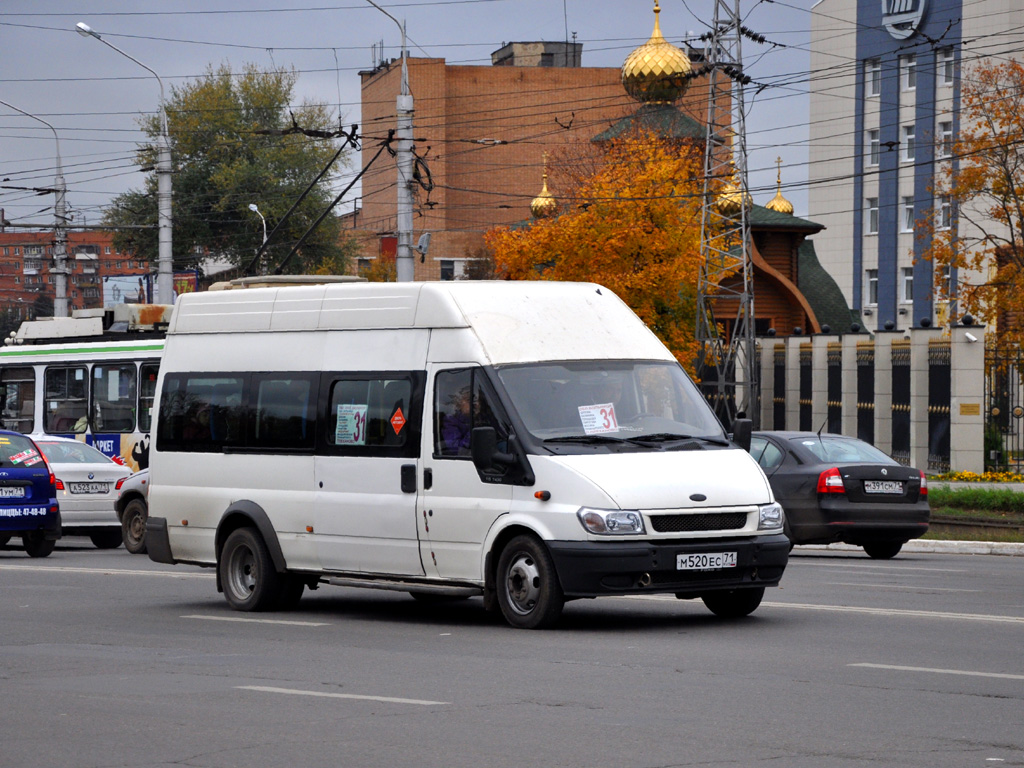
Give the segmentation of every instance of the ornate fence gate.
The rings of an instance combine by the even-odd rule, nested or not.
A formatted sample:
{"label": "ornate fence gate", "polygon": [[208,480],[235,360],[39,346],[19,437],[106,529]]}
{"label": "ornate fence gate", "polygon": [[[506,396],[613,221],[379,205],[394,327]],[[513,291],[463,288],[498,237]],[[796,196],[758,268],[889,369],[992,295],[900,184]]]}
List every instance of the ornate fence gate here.
{"label": "ornate fence gate", "polygon": [[890,456],[905,466],[911,466],[911,442],[910,438],[911,420],[911,346],[909,340],[894,341],[891,346],[891,370],[892,392],[891,412],[892,426],[892,446]]}
{"label": "ornate fence gate", "polygon": [[935,472],[948,472],[950,468],[951,392],[951,352],[949,340],[938,339],[930,341],[928,351],[929,372],[928,385],[928,432],[929,436],[928,465],[927,470]]}
{"label": "ornate fence gate", "polygon": [[1021,375],[1024,370],[1024,353],[1019,349],[1001,348],[994,344],[989,344],[986,349],[985,409],[985,467],[993,471],[1024,472],[1024,382]]}

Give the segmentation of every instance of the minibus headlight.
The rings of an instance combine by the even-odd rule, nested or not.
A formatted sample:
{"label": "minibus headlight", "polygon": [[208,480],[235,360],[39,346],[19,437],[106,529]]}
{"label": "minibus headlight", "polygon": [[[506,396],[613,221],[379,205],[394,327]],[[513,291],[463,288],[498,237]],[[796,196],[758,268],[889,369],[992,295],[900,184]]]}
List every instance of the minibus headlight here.
{"label": "minibus headlight", "polygon": [[578,518],[585,529],[590,533],[604,535],[618,535],[641,534],[645,533],[642,516],[638,511],[622,510],[605,510],[583,507],[578,510]]}
{"label": "minibus headlight", "polygon": [[782,529],[784,521],[784,512],[782,507],[778,502],[759,506],[759,515],[758,530],[765,530]]}

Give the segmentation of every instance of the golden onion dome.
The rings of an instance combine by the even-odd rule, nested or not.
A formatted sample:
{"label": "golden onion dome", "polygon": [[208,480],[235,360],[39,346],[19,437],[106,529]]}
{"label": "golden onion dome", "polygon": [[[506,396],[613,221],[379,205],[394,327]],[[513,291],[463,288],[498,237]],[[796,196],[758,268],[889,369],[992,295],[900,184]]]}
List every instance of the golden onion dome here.
{"label": "golden onion dome", "polygon": [[557,202],[554,197],[549,191],[547,187],[547,155],[545,152],[544,157],[544,166],[542,190],[538,196],[531,201],[530,208],[531,212],[534,218],[544,218],[554,213],[558,206]]}
{"label": "golden onion dome", "polygon": [[736,170],[734,168],[732,180],[724,185],[719,193],[716,205],[720,213],[725,216],[734,217],[738,215],[742,208],[749,208],[752,202],[749,193],[741,193],[741,184]]}
{"label": "golden onion dome", "polygon": [[655,16],[654,30],[648,42],[634,50],[627,58],[622,66],[621,79],[626,92],[637,101],[648,103],[671,103],[682,97],[688,88],[692,66],[689,58],[681,49],[666,41],[661,32],[658,17],[661,11],[657,0],[655,0],[654,10]]}
{"label": "golden onion dome", "polygon": [[775,197],[765,205],[767,209],[784,214],[793,215],[794,211],[793,205],[781,195],[781,157],[777,157],[777,163],[778,168],[777,177],[777,191]]}

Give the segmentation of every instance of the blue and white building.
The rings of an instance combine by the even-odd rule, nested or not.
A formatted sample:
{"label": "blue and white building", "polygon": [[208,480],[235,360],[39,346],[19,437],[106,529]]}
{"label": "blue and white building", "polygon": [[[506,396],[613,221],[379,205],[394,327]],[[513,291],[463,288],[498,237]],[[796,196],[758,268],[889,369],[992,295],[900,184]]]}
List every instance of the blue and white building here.
{"label": "blue and white building", "polygon": [[852,309],[860,311],[867,330],[920,326],[922,319],[941,324],[947,321],[948,306],[933,299],[933,263],[919,257],[928,244],[915,236],[915,221],[934,214],[942,227],[956,224],[948,196],[933,194],[933,177],[942,163],[953,162],[952,143],[959,130],[961,77],[970,77],[971,67],[991,57],[1010,57],[1023,48],[1024,4],[1017,0],[820,0],[812,9],[810,115],[809,218],[827,227],[814,238],[820,261],[838,283]]}

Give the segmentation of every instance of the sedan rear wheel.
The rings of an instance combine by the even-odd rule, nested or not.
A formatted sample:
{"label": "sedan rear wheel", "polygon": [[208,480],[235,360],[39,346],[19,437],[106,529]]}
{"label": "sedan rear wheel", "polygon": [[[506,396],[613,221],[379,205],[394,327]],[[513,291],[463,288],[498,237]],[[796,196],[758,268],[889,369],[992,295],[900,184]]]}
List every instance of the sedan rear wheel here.
{"label": "sedan rear wheel", "polygon": [[0,547],[4,546],[9,542],[11,538],[11,534],[0,534]]}
{"label": "sedan rear wheel", "polygon": [[122,517],[122,536],[126,550],[133,554],[144,554],[146,550],[145,538],[146,522],[148,515],[146,504],[142,499],[136,498],[128,502]]}
{"label": "sedan rear wheel", "polygon": [[31,557],[36,558],[48,557],[53,551],[56,543],[55,540],[45,538],[44,534],[39,532],[28,533],[23,535],[23,542],[26,553]]}
{"label": "sedan rear wheel", "polygon": [[93,544],[99,549],[113,549],[119,547],[122,543],[122,533],[120,529],[114,528],[104,528],[90,533],[89,537]]}
{"label": "sedan rear wheel", "polygon": [[862,545],[867,555],[873,559],[890,559],[896,556],[900,551],[904,542],[876,542]]}

